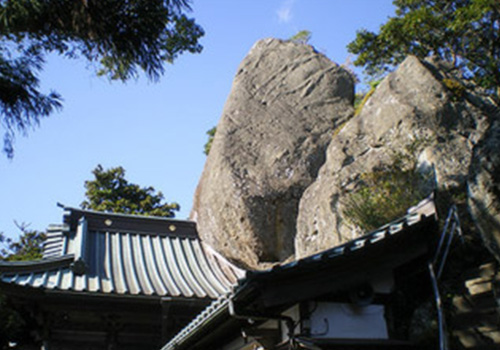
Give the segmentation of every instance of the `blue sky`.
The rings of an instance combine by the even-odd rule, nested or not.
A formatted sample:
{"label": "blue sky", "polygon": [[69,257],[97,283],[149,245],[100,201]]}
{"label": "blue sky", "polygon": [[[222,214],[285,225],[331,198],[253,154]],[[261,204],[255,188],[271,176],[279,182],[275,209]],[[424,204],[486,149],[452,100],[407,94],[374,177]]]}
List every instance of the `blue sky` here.
{"label": "blue sky", "polygon": [[311,44],[335,62],[342,64],[349,58],[345,45],[354,39],[356,31],[362,28],[376,30],[395,10],[390,0],[193,0],[191,14],[204,29],[206,33],[201,42],[204,47],[202,54],[187,54],[180,56],[174,64],[167,66],[166,73],[158,84],[143,78],[123,84],[96,77],[92,66],[82,60],[69,60],[54,56],[50,56],[41,77],[43,90],[57,90],[64,98],[64,109],[43,120],[40,125],[26,137],[18,136],[15,145],[15,158],[10,162],[4,155],[0,155],[0,231],[14,238],[18,233],[13,221],[31,223],[30,228],[44,230],[50,223],[61,223],[62,211],[55,203],[77,207],[84,199],[84,181],[92,178],[91,172],[98,163],[107,168],[122,165],[126,170],[127,179],[142,186],[152,186],[163,192],[168,202],[176,201],[182,206],[177,218],[184,219],[188,217],[195,188],[205,161],[203,146],[207,139],[206,131],[217,124],[230,90],[233,78],[239,64],[257,40],[270,37],[287,39],[305,28],[312,32]]}

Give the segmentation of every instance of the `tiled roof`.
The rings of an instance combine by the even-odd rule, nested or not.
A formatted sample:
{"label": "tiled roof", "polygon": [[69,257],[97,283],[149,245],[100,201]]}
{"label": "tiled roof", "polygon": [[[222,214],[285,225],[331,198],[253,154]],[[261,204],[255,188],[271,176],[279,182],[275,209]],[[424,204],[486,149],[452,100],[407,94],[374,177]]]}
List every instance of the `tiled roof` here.
{"label": "tiled roof", "polygon": [[318,262],[331,261],[336,258],[347,255],[358,250],[368,247],[379,242],[383,242],[392,237],[397,236],[397,234],[420,223],[426,218],[433,218],[437,221],[437,212],[433,198],[430,197],[423,200],[415,206],[408,209],[406,215],[383,226],[365,235],[352,240],[340,245],[320,252],[304,258],[282,265],[277,265],[270,269],[259,271],[251,271],[247,272],[247,276],[252,275],[256,277],[260,275],[264,276],[268,276],[279,271],[293,270],[299,266],[311,266]]}
{"label": "tiled roof", "polygon": [[163,347],[162,350],[170,350],[189,349],[188,341],[202,333],[203,328],[217,322],[226,322],[230,318],[229,311],[229,303],[240,295],[249,295],[247,289],[253,288],[252,283],[260,279],[275,280],[280,276],[292,272],[296,272],[302,268],[314,269],[320,264],[329,264],[336,261],[341,257],[352,256],[363,249],[383,245],[386,241],[403,234],[411,229],[429,220],[434,222],[437,220],[436,207],[431,197],[408,210],[407,215],[363,236],[336,247],[331,248],[305,258],[283,265],[277,265],[271,269],[260,271],[247,271],[245,279],[241,279],[231,292],[214,301]]}
{"label": "tiled roof", "polygon": [[230,318],[229,311],[228,312],[230,300],[233,297],[234,293],[227,293],[229,294],[223,295],[209,305],[173,338],[160,349],[163,350],[174,350],[180,348],[185,349],[184,342],[192,336],[198,331],[200,331],[201,327],[207,325],[219,315],[223,315],[222,318],[226,320]]}
{"label": "tiled roof", "polygon": [[[0,263],[0,282],[50,290],[122,295],[137,295],[162,297],[205,298],[214,299],[230,290],[237,280],[243,276],[243,271],[235,267],[199,240],[193,222],[103,213],[67,208],[68,212],[66,216],[64,225],[52,226],[48,230],[43,259],[37,262],[21,263]],[[134,230],[126,230],[130,226]]]}

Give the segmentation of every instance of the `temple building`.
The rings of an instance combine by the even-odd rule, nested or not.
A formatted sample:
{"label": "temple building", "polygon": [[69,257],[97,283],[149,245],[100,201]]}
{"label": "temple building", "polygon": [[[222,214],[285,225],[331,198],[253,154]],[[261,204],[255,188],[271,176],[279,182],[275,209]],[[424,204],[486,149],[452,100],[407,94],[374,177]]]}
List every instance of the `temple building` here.
{"label": "temple building", "polygon": [[[228,294],[224,294],[201,313],[165,345],[162,350],[197,350],[214,349],[218,350],[359,349],[417,349],[416,344],[408,336],[413,310],[424,300],[435,300],[438,314],[442,313],[435,271],[440,271],[454,232],[439,234],[435,204],[430,198],[409,210],[407,215],[376,230],[344,244],[287,264],[276,266],[269,270],[248,272]],[[446,343],[443,322],[439,322],[440,335],[439,342]]]}
{"label": "temple building", "polygon": [[417,343],[409,337],[413,314],[418,306],[433,300],[437,316],[439,349],[447,349],[448,343],[438,283],[451,242],[460,225],[449,215],[444,230],[440,232],[435,204],[431,197],[408,210],[406,215],[358,238],[310,256],[263,271],[242,271],[199,240],[194,222],[160,218],[104,213],[65,207],[63,224],[49,227],[42,260],[27,262],[0,262],[0,288],[18,308],[24,310],[33,323],[30,343],[17,348],[50,350],[81,349],[243,350],[332,349],[418,349]]}
{"label": "temple building", "polygon": [[30,315],[35,324],[31,337],[32,348],[50,350],[81,349],[158,349],[215,299],[230,292],[231,288],[245,274],[199,240],[194,222],[149,217],[104,213],[66,207],[62,225],[49,226],[42,260],[26,262],[0,262],[0,288],[16,306]]}

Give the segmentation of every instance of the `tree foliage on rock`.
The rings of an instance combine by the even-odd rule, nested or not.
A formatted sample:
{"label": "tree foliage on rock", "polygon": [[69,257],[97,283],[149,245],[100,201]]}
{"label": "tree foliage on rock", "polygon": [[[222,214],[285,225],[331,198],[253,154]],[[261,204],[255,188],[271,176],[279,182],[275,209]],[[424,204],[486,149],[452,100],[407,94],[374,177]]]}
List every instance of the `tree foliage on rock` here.
{"label": "tree foliage on rock", "polygon": [[406,210],[428,196],[435,186],[432,174],[426,173],[418,169],[418,153],[429,141],[419,139],[409,144],[402,150],[395,151],[389,164],[382,164],[371,172],[361,174],[356,190],[350,193],[343,201],[343,214],[346,220],[366,232],[373,230],[404,215]]}
{"label": "tree foliage on rock", "polygon": [[10,158],[13,154],[12,144],[16,132],[24,133],[38,124],[41,118],[49,115],[56,109],[61,107],[61,96],[54,92],[47,93],[40,92],[38,75],[43,67],[46,54],[53,52],[72,58],[83,57],[94,64],[99,75],[104,75],[113,80],[126,80],[137,75],[142,70],[151,80],[156,80],[164,73],[164,63],[173,61],[177,56],[185,51],[194,53],[202,51],[198,39],[204,34],[202,28],[184,14],[189,8],[189,0],[87,0],[83,1],[67,0],[5,0],[0,3],[0,124],[4,131],[4,150]]}
{"label": "tree foliage on rock", "polygon": [[310,31],[306,30],[301,30],[290,38],[289,40],[298,44],[309,44],[309,42],[312,36],[312,34]]}
{"label": "tree foliage on rock", "polygon": [[214,126],[205,133],[208,135],[208,139],[204,146],[204,151],[203,151],[206,156],[208,156],[209,152],[210,152],[217,129],[217,128],[218,127]]}
{"label": "tree foliage on rock", "polygon": [[86,193],[85,194],[87,199],[81,203],[82,208],[100,211],[140,215],[167,217],[175,217],[175,212],[181,208],[177,203],[163,203],[164,197],[162,193],[157,191],[152,187],[141,187],[136,184],[130,183],[125,178],[125,170],[121,167],[116,167],[105,170],[100,164],[92,172],[95,178],[85,182]]}
{"label": "tree foliage on rock", "polygon": [[365,30],[358,31],[356,39],[348,45],[349,52],[359,55],[353,63],[358,66],[365,66],[367,73],[371,74],[390,69],[401,62],[409,54],[422,58],[432,55],[451,62],[464,71],[466,77],[474,79],[479,85],[492,90],[497,89],[500,85],[500,1],[494,0],[395,0],[396,16],[391,18],[381,26],[378,33]]}

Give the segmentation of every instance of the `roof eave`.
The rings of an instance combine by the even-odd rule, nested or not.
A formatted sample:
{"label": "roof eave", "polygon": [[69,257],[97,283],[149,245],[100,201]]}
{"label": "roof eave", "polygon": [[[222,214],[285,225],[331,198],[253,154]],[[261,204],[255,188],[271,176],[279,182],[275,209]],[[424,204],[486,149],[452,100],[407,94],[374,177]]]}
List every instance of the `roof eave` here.
{"label": "roof eave", "polygon": [[74,260],[74,254],[69,254],[60,257],[43,259],[42,260],[26,261],[0,261],[0,273],[16,273],[37,272],[49,270],[64,267],[68,267]]}

